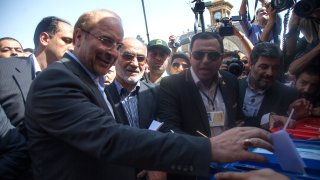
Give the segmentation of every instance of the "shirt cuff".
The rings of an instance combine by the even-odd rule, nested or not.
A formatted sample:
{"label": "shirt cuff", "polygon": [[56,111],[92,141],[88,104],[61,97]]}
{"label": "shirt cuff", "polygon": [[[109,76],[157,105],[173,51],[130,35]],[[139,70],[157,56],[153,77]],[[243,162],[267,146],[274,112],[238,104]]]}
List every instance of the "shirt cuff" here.
{"label": "shirt cuff", "polygon": [[268,114],[264,114],[261,119],[260,125],[264,125],[269,123],[269,119],[271,115],[271,113],[266,113]]}

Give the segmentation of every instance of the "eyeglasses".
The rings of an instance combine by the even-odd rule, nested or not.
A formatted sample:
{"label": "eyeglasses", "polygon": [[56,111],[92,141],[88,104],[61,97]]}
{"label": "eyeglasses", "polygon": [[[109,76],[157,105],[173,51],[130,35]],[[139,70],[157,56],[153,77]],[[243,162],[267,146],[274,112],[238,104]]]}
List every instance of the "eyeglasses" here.
{"label": "eyeglasses", "polygon": [[192,55],[195,60],[203,60],[203,59],[207,53],[207,57],[209,61],[215,61],[219,59],[221,57],[221,53],[214,51],[195,51],[191,53],[193,54]]}
{"label": "eyeglasses", "polygon": [[173,64],[172,62],[172,67],[175,68],[179,68],[181,65],[183,69],[186,69],[190,67],[188,66],[190,65],[181,63],[175,62]]}
{"label": "eyeglasses", "polygon": [[114,40],[109,37],[105,36],[97,36],[91,33],[90,32],[83,29],[81,29],[81,30],[90,35],[96,38],[97,39],[104,45],[109,49],[117,48],[115,49],[119,50],[123,45],[122,43],[118,43]]}
{"label": "eyeglasses", "polygon": [[142,62],[145,61],[146,57],[142,55],[136,55],[128,52],[124,52],[122,55],[122,58],[128,61],[132,61],[136,56],[136,58],[138,62]]}

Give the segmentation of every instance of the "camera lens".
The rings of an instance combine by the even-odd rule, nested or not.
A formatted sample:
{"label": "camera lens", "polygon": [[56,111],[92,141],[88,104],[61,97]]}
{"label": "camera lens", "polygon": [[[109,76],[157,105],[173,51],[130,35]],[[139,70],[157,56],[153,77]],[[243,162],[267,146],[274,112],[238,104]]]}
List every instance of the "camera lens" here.
{"label": "camera lens", "polygon": [[180,47],[180,42],[177,41],[173,43],[173,47],[178,48],[176,47]]}
{"label": "camera lens", "polygon": [[294,11],[296,15],[297,14],[300,17],[306,17],[310,15],[311,15],[315,8],[317,8],[318,5],[319,7],[319,3],[316,2],[312,0],[303,0],[299,2],[295,5]]}
{"label": "camera lens", "polygon": [[233,61],[228,61],[227,63],[228,67],[228,71],[237,77],[239,77],[242,73],[244,69],[244,65],[243,64],[240,60],[236,59],[231,60]]}

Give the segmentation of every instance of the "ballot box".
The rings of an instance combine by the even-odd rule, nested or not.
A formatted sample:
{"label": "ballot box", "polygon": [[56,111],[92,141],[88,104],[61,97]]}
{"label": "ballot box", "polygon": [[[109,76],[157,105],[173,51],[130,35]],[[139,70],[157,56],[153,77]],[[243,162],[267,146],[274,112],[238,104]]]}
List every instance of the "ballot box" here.
{"label": "ballot box", "polygon": [[[288,129],[286,129],[287,133],[294,139],[302,139],[304,140],[320,138],[320,118],[311,117],[309,118],[302,119],[297,121],[294,128]],[[275,132],[281,130],[282,128],[283,127],[279,127],[271,130],[271,132]]]}
{"label": "ballot box", "polygon": [[263,149],[257,148],[251,149],[250,151],[260,154],[268,158],[269,161],[266,163],[260,163],[248,161],[235,162],[230,164],[212,163],[210,165],[210,172],[211,176],[208,178],[197,178],[200,180],[211,180],[215,179],[213,175],[218,172],[230,171],[241,172],[245,172],[253,170],[257,170],[265,168],[269,168],[287,176],[291,179],[302,179],[311,180],[320,179],[320,141],[300,140],[293,140],[294,143],[298,152],[302,158],[305,164],[305,172],[304,174],[292,172],[284,171],[281,167],[272,153]]}

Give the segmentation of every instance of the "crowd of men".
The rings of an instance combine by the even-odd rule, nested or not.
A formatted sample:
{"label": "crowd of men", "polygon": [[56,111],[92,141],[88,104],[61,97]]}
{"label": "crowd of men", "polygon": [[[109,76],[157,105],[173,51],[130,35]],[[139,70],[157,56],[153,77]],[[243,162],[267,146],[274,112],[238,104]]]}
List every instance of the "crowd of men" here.
{"label": "crowd of men", "polygon": [[[0,37],[0,179],[149,179],[153,180],[190,179],[209,176],[209,162],[227,163],[242,160],[265,162],[266,157],[247,151],[252,147],[260,147],[272,151],[273,147],[268,130],[284,124],[288,118],[288,113],[294,108],[293,119],[298,120],[312,116],[320,117],[320,105],[319,36],[307,36],[309,51],[294,54],[299,43],[291,43],[299,40],[296,32],[304,32],[298,21],[305,21],[295,15],[291,16],[287,38],[288,47],[285,51],[280,49],[277,36],[274,28],[276,14],[266,13],[266,7],[257,10],[257,24],[252,24],[248,21],[242,21],[244,34],[235,28],[235,33],[248,49],[248,55],[239,51],[226,52],[222,38],[217,32],[201,32],[192,36],[189,52],[177,52],[177,48],[172,45],[172,36],[166,41],[159,39],[152,40],[146,44],[135,38],[125,37],[120,17],[116,13],[109,10],[95,10],[83,13],[72,28],[70,23],[60,18],[53,16],[43,18],[36,28],[33,40],[36,47],[28,55],[19,41],[11,37]],[[268,169],[243,173],[229,172],[215,174],[216,179],[231,179],[264,178],[287,179],[287,177]],[[230,69],[230,56],[241,60],[241,73],[235,74]],[[243,0],[239,13],[246,20],[246,0]],[[286,85],[280,75],[288,71],[293,78],[286,78]],[[157,122],[163,123],[155,131],[148,128]],[[275,17],[269,19],[266,15]]]}

